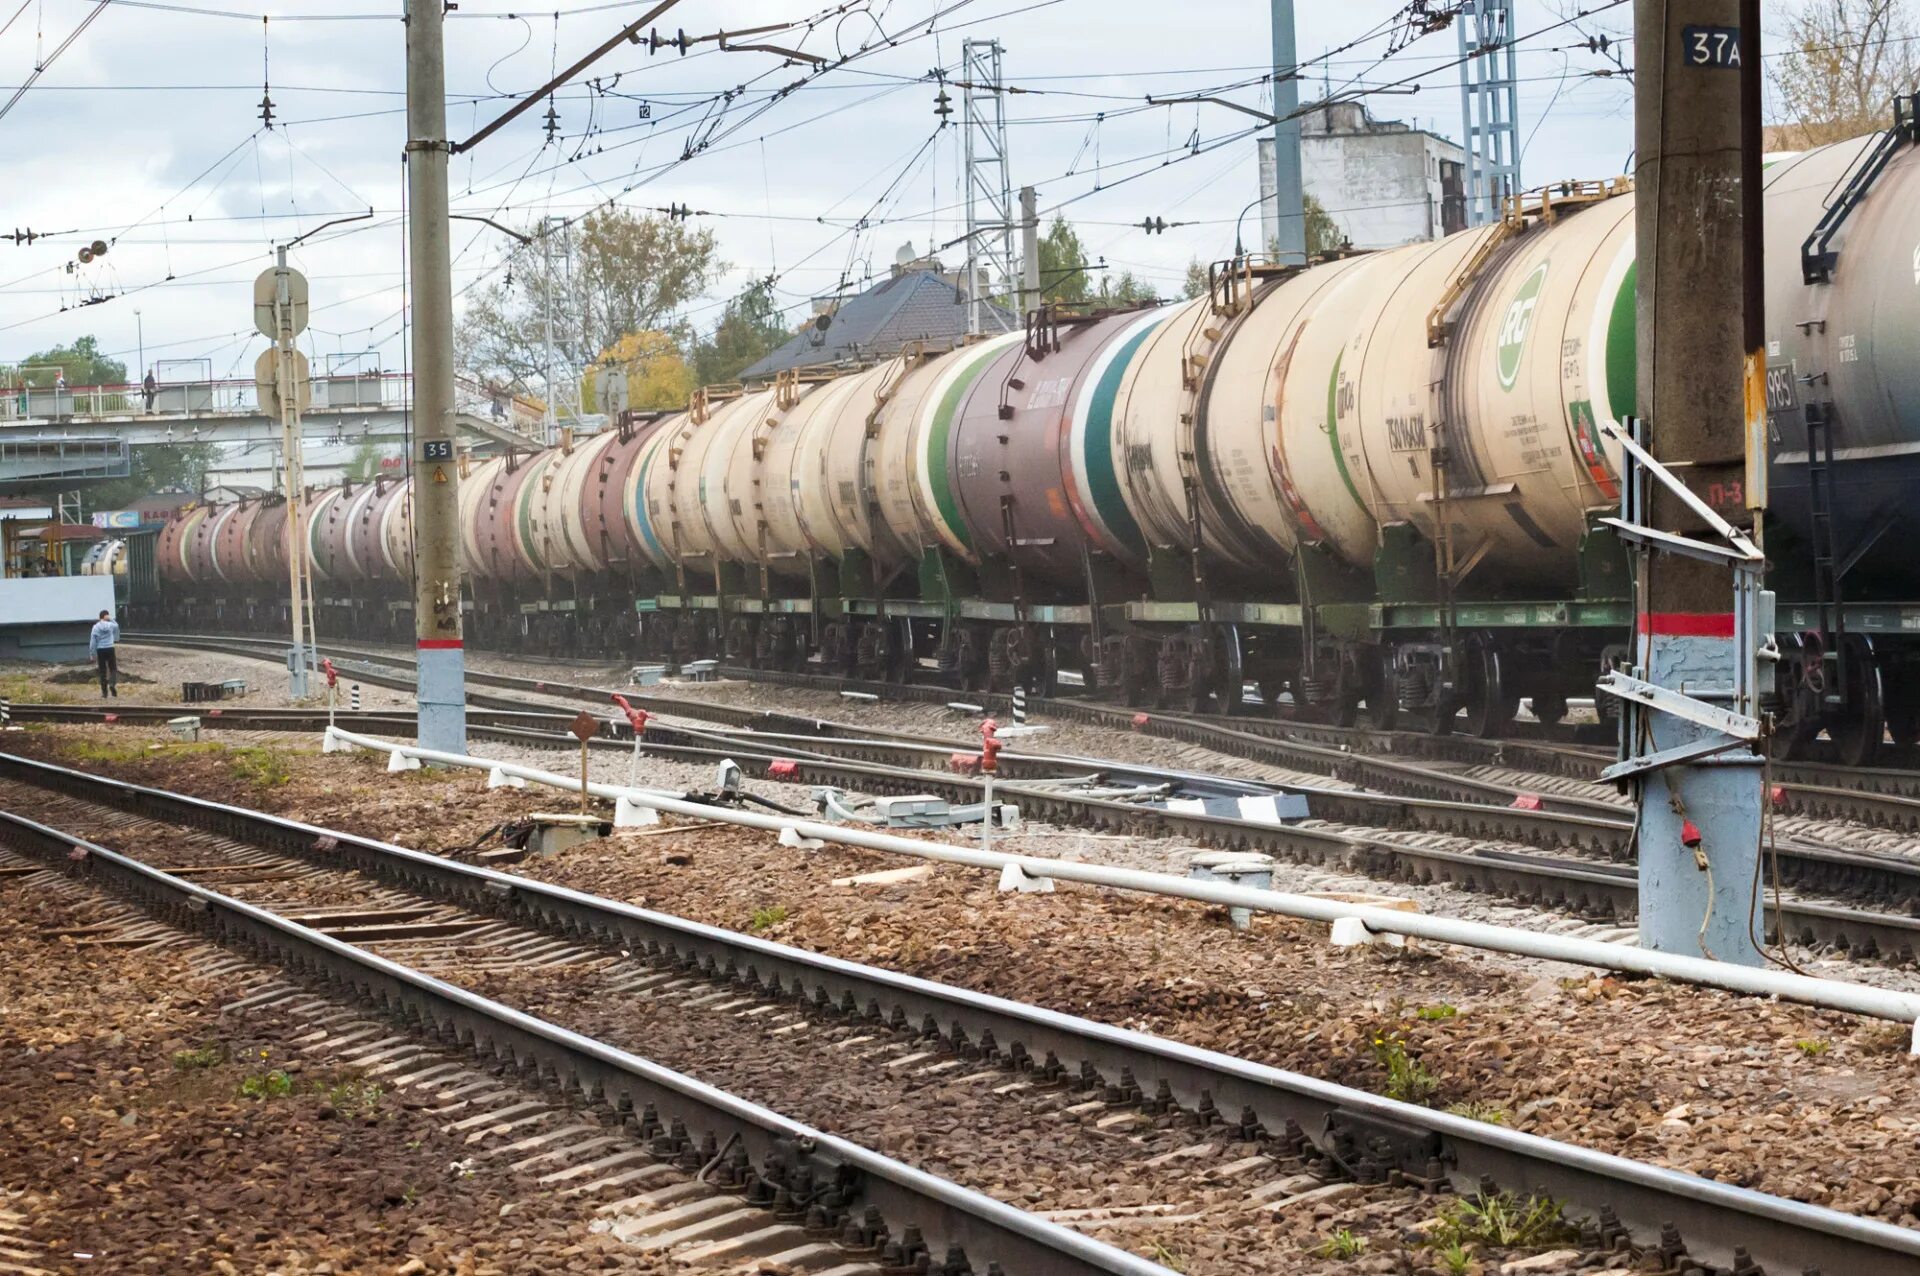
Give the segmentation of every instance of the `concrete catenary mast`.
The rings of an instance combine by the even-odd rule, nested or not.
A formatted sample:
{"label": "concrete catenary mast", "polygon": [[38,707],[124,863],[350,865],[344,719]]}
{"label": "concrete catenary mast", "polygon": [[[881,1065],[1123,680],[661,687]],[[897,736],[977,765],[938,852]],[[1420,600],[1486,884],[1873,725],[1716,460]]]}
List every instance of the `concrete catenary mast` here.
{"label": "concrete catenary mast", "polygon": [[1628,689],[1626,768],[1635,768],[1641,941],[1647,948],[1761,966],[1758,876],[1764,798],[1756,654],[1770,644],[1769,596],[1759,592],[1758,512],[1765,504],[1759,77],[1759,0],[1636,0],[1637,402],[1645,446],[1672,481],[1642,466],[1645,500],[1625,521],[1652,529],[1638,540],[1637,605],[1630,674],[1607,678]]}
{"label": "concrete catenary mast", "polygon": [[[1298,74],[1293,0],[1272,0],[1273,133],[1271,155],[1271,219],[1263,217],[1263,224],[1282,264],[1305,264],[1307,249],[1300,133]],[[1267,193],[1267,155],[1259,153],[1267,148],[1258,147],[1263,195]]]}
{"label": "concrete catenary mast", "polygon": [[418,739],[422,746],[456,753],[465,750],[465,709],[457,466],[455,454],[453,330],[448,187],[449,141],[446,128],[442,0],[407,0],[407,160],[414,454],[411,458],[415,558],[415,612],[418,667]]}

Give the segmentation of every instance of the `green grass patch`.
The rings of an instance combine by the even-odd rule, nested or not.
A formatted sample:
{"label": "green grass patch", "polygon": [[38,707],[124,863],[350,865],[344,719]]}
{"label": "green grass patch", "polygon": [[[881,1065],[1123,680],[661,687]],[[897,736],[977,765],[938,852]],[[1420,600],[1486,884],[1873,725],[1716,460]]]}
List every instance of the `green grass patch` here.
{"label": "green grass patch", "polygon": [[1385,1095],[1400,1102],[1424,1104],[1439,1090],[1439,1080],[1409,1052],[1403,1034],[1396,1031],[1389,1033],[1375,1033],[1370,1046],[1376,1060],[1386,1071]]}
{"label": "green grass patch", "polygon": [[1459,1011],[1455,1006],[1445,1003],[1440,1003],[1435,1005],[1420,1007],[1416,1012],[1415,1017],[1420,1020],[1427,1021],[1440,1021],[1457,1017]]}
{"label": "green grass patch", "polygon": [[172,1065],[178,1072],[211,1068],[225,1061],[227,1056],[222,1048],[215,1046],[204,1046],[198,1048],[176,1051],[172,1056]]}
{"label": "green grass patch", "polygon": [[291,1096],[295,1091],[295,1084],[291,1075],[279,1068],[260,1073],[248,1075],[242,1079],[238,1091],[241,1097],[261,1100]]}
{"label": "green grass patch", "polygon": [[1796,1049],[1809,1058],[1818,1057],[1827,1053],[1831,1050],[1831,1044],[1825,1040],[1815,1039],[1801,1039],[1794,1043]]}
{"label": "green grass patch", "polygon": [[61,753],[72,760],[100,765],[124,765],[148,761],[155,758],[221,754],[227,750],[225,746],[212,741],[159,743],[140,740],[112,740],[72,739],[61,742]]}
{"label": "green grass patch", "polygon": [[774,905],[756,908],[748,923],[748,930],[756,933],[770,928],[787,920],[791,914],[785,905]]}
{"label": "green grass patch", "polygon": [[1476,1100],[1469,1100],[1451,1104],[1444,1109],[1447,1113],[1490,1124],[1503,1125],[1507,1123],[1507,1113],[1496,1105]]}
{"label": "green grass patch", "polygon": [[361,1078],[349,1078],[331,1084],[316,1082],[316,1089],[322,1091],[328,1104],[344,1115],[350,1117],[371,1117],[377,1113],[385,1090],[378,1084]]}
{"label": "green grass patch", "polygon": [[268,788],[282,786],[292,778],[285,755],[275,750],[259,746],[241,746],[230,750],[229,767],[233,775],[257,788]]}
{"label": "green grass patch", "polygon": [[75,702],[76,695],[51,687],[34,676],[26,673],[0,674],[0,695],[16,704],[62,704]]}
{"label": "green grass patch", "polygon": [[1367,1239],[1357,1235],[1347,1228],[1340,1228],[1312,1251],[1319,1257],[1331,1259],[1349,1259],[1358,1257],[1366,1252],[1369,1246]]}
{"label": "green grass patch", "polygon": [[1184,1274],[1187,1270],[1188,1260],[1184,1253],[1171,1249],[1160,1243],[1155,1243],[1150,1258],[1172,1272]]}
{"label": "green grass patch", "polygon": [[1435,1226],[1428,1231],[1428,1244],[1441,1251],[1451,1247],[1545,1248],[1570,1240],[1578,1230],[1562,1216],[1563,1203],[1546,1196],[1519,1196],[1504,1191],[1490,1195],[1457,1200],[1443,1207]]}

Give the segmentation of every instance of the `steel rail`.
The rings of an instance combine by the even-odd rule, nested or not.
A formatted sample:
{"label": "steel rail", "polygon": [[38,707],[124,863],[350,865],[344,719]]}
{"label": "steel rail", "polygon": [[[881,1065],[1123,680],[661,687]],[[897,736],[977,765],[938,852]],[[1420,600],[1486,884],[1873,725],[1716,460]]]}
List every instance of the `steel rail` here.
{"label": "steel rail", "polygon": [[745,1180],[732,1185],[753,1205],[772,1206],[774,1190],[808,1177],[824,1190],[812,1203],[823,1211],[809,1226],[839,1230],[849,1227],[876,1258],[880,1247],[866,1238],[876,1209],[887,1230],[916,1224],[924,1235],[935,1271],[959,1276],[974,1269],[1041,1274],[1108,1273],[1117,1276],[1169,1276],[1166,1268],[870,1150],[601,1041],[584,1036],[94,843],[12,813],[0,812],[0,841],[32,848],[45,858],[103,882],[165,921],[337,986],[427,1034],[468,1044],[480,1056],[494,1055],[626,1118],[638,1113],[640,1138],[652,1137],[660,1153],[681,1154],[698,1139],[678,1140],[661,1132],[681,1120],[689,1131],[711,1132],[722,1148],[737,1140],[746,1153]]}
{"label": "steel rail", "polygon": [[[1410,884],[1444,884],[1606,920],[1630,918],[1637,912],[1637,886],[1598,864],[1578,868],[1546,855],[1527,862],[1507,853],[1469,854],[1346,833],[1283,827],[1204,814],[1166,811],[1051,791],[1023,790],[1022,808],[1049,823],[1150,836],[1180,836],[1222,849],[1250,850]],[[794,762],[799,770],[785,779],[825,782],[895,795],[931,791],[966,801],[978,800],[978,783],[938,771],[899,766],[898,759],[948,758],[953,744],[889,732],[901,742],[848,740],[823,733],[848,727],[819,719],[638,694],[630,698],[668,714],[709,714],[735,726],[773,725],[813,730],[784,738],[809,745],[772,754],[748,747],[750,738],[773,739],[778,733],[756,731],[719,752],[693,742],[700,733],[655,722],[647,731],[647,748],[687,759]],[[1551,851],[1572,847],[1628,862],[1632,826],[1619,812],[1607,819],[1433,798],[1402,798],[1324,788],[1285,786],[1306,796],[1312,816],[1339,824],[1420,830],[1535,845]],[[1782,885],[1845,899],[1920,907],[1920,863],[1892,856],[1791,842],[1778,853]],[[1784,914],[1787,937],[1809,944],[1830,944],[1859,955],[1909,963],[1920,955],[1920,921],[1893,913],[1793,902],[1779,915],[1770,903],[1765,910],[1774,939]],[[1110,774],[1148,778],[1188,774],[1095,759],[1009,753],[1000,756],[1009,782],[1051,776],[1059,765],[1101,766]],[[606,691],[571,683],[475,673],[473,680],[600,702]],[[555,744],[555,738],[474,718],[476,737],[535,745]],[[604,723],[611,741],[632,740],[624,720]],[[473,700],[518,707],[533,721],[524,701],[474,694]],[[410,688],[407,678],[368,671],[356,676]],[[344,659],[382,659],[334,649]],[[205,645],[234,650],[227,640],[203,640]],[[861,764],[834,759],[836,753],[851,753]]]}
{"label": "steel rail", "polygon": [[[1202,744],[1235,754],[1246,738],[1300,750],[1287,765],[1312,767],[1316,747],[1353,760],[1360,771],[1338,777],[1348,779],[1371,770],[1366,786],[1414,796],[1452,796],[1462,800],[1508,801],[1522,794],[1541,797],[1545,809],[1592,810],[1592,800],[1533,793],[1520,787],[1412,768],[1401,757],[1503,767],[1597,783],[1600,770],[1614,760],[1612,752],[1569,743],[1519,738],[1486,739],[1465,735],[1339,727],[1296,720],[1135,709],[1071,697],[1030,698],[1030,712]],[[1775,761],[1772,766],[1782,812],[1820,818],[1843,818],[1895,830],[1920,831],[1920,770],[1846,768],[1832,763]],[[720,670],[726,676],[770,684],[853,690],[900,699],[940,702],[956,694],[949,689],[729,666]],[[1002,713],[1011,707],[1004,694],[967,692],[968,698]]]}
{"label": "steel rail", "polygon": [[[1006,753],[996,793],[1019,806],[1025,817],[1052,824],[1147,837],[1175,837],[1222,849],[1260,852],[1290,861],[1407,885],[1444,885],[1604,921],[1628,921],[1638,913],[1638,882],[1617,865],[1489,848],[1466,852],[1339,831],[1277,825],[1200,812],[1177,811],[1085,795],[1038,783],[1055,777],[1043,760]],[[832,738],[744,733],[733,738],[654,723],[643,746],[649,754],[691,761],[757,766],[765,777],[788,783],[826,784],[889,796],[931,793],[958,804],[983,800],[983,782],[970,776],[792,747],[803,742],[838,745]],[[1766,939],[1839,949],[1858,957],[1910,965],[1920,958],[1920,918],[1804,900],[1762,902]],[[479,711],[469,718],[469,732],[478,738],[537,747],[573,749],[577,740],[563,731],[568,715]],[[1798,889],[1817,876],[1834,879],[1833,894],[1873,889],[1896,894],[1904,882],[1897,863],[1863,855],[1841,856],[1818,875],[1818,853],[1806,851],[1791,876]],[[1313,790],[1319,818],[1393,828],[1392,801],[1363,795]],[[205,720],[208,728],[324,730],[328,715],[317,711],[268,709],[232,713]],[[374,711],[337,715],[338,726],[355,731],[412,730],[412,715]],[[1466,835],[1498,836],[1483,825],[1484,807],[1455,803],[1453,828]],[[61,706],[52,720],[72,721],[119,711]],[[631,740],[595,736],[589,743],[595,749],[626,753]],[[1103,775],[1148,779],[1168,772],[1111,770]],[[893,746],[879,743],[864,753],[885,755]],[[173,713],[166,707],[153,709],[154,721]]]}
{"label": "steel rail", "polygon": [[[820,1013],[919,1035],[959,1054],[1099,1092],[1112,1103],[1161,1102],[1162,1095],[1208,1122],[1238,1124],[1242,1134],[1277,1131],[1291,1149],[1310,1143],[1365,1182],[1393,1176],[1476,1189],[1483,1177],[1508,1190],[1569,1200],[1610,1229],[1622,1229],[1644,1243],[1677,1226],[1696,1258],[1728,1264],[1739,1247],[1767,1264],[1819,1266],[1863,1276],[1908,1272],[1920,1254],[1919,1232],[1428,1109],[1166,1039],[867,966],[293,820],[31,762],[59,781],[55,788],[170,823],[191,825],[336,868],[350,868],[409,889],[566,936],[613,944],[664,969],[700,974],[761,995],[807,1004]],[[618,1094],[628,1073],[618,1051],[586,1041],[585,1055],[568,1055],[558,1073],[590,1094]],[[521,1016],[504,1022],[501,1039],[523,1066],[573,1042],[529,1031]],[[245,914],[214,906],[214,892],[171,878],[166,895],[189,912],[195,897],[217,918]],[[349,945],[315,935],[335,957],[354,952]],[[820,1135],[817,1145],[834,1161],[843,1155]],[[429,1014],[434,1027],[467,1022]],[[1007,1265],[1010,1276],[1036,1269]]]}
{"label": "steel rail", "polygon": [[[1340,752],[1504,767],[1596,783],[1601,769],[1613,760],[1613,749],[1528,735],[1487,739],[1459,733],[1444,734],[1317,723],[1301,719],[1137,709],[1074,697],[1032,697],[1031,710],[1099,725],[1131,727],[1140,715],[1148,720],[1136,728],[1154,735],[1173,722],[1220,726],[1232,731],[1326,747]],[[1775,761],[1772,766],[1786,812],[1820,817],[1834,815],[1888,828],[1920,831],[1920,769],[1853,768],[1822,761]],[[957,691],[949,687],[887,682],[832,675],[727,666],[725,676],[769,684],[852,691],[903,700],[942,704],[958,694],[1002,714],[1011,708],[1011,698],[1003,693]],[[129,634],[126,639],[214,647],[244,642],[260,646],[259,658],[279,662],[285,650],[251,637],[216,638],[150,632]],[[364,659],[411,665],[411,659],[397,649],[394,653],[361,652]],[[1601,730],[1590,726],[1574,734],[1593,735]],[[1856,798],[1853,806],[1838,806],[1849,794]],[[521,656],[532,663],[549,658]]]}

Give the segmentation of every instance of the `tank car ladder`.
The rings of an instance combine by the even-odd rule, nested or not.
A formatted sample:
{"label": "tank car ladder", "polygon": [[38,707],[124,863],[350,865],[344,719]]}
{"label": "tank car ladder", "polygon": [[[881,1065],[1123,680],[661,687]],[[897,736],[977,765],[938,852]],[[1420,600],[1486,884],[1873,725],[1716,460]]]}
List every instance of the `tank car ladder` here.
{"label": "tank car ladder", "polygon": [[1804,242],[1801,251],[1803,282],[1808,285],[1830,282],[1840,254],[1831,244],[1839,231],[1904,145],[1920,143],[1920,93],[1893,96],[1893,124],[1843,177],[1838,194]]}
{"label": "tank car ladder", "polygon": [[1824,706],[1844,705],[1846,694],[1846,636],[1842,574],[1836,563],[1833,523],[1832,467],[1834,463],[1832,422],[1825,403],[1811,399],[1804,408],[1808,447],[1807,475],[1813,559],[1813,577],[1818,632],[1827,640],[1821,659],[1829,674],[1820,696]]}

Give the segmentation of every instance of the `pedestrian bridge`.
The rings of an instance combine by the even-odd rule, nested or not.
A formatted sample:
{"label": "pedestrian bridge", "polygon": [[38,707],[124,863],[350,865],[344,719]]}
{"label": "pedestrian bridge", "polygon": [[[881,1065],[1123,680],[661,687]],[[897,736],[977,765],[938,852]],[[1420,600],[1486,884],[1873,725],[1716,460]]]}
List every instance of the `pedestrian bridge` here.
{"label": "pedestrian bridge", "polygon": [[[0,386],[0,440],[75,436],[119,438],[132,447],[204,441],[225,446],[278,444],[283,430],[278,416],[262,410],[254,379],[160,381],[150,395],[139,385],[69,386],[54,384]],[[312,404],[302,412],[302,436],[309,443],[344,444],[397,441],[410,432],[412,385],[408,374],[356,372],[312,378]],[[532,448],[547,445],[541,406],[463,377],[456,379],[456,425],[463,436],[480,446]]]}
{"label": "pedestrian bridge", "polygon": [[110,480],[127,478],[130,473],[130,452],[126,439],[110,435],[45,437],[32,433],[0,433],[0,496],[43,494],[50,491],[67,491]]}

